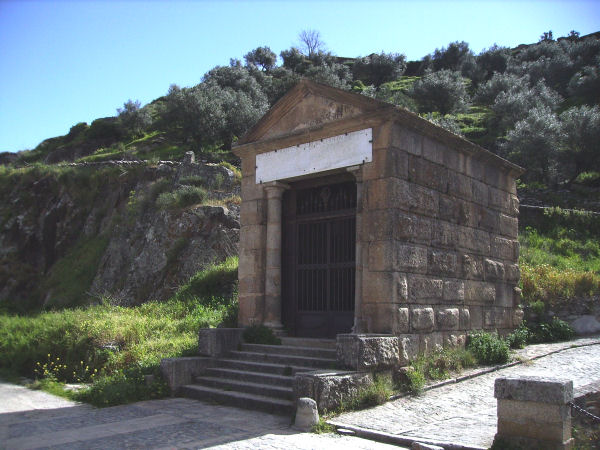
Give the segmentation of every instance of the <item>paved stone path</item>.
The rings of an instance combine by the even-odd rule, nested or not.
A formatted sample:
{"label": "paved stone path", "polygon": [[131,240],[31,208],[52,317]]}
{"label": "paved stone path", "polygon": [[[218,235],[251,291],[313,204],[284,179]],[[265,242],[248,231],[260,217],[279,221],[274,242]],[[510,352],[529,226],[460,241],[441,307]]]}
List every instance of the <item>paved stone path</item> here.
{"label": "paved stone path", "polygon": [[[522,364],[515,365],[429,390],[417,397],[405,397],[368,410],[345,413],[329,421],[332,424],[357,431],[359,435],[368,434],[377,439],[409,445],[410,441],[414,441],[461,445],[468,448],[488,448],[492,443],[496,430],[496,400],[493,395],[495,378],[502,376],[542,376],[573,379],[575,389],[600,379],[600,339],[588,338],[564,343],[536,345],[517,352],[517,358],[527,361]],[[574,345],[580,345],[575,348],[569,348]]]}
{"label": "paved stone path", "polygon": [[86,405],[81,405],[44,393],[5,383],[0,383],[0,449],[105,449],[128,448],[149,449],[200,448],[235,449],[345,449],[391,449],[396,447],[367,440],[333,434],[318,435],[310,433],[301,433],[290,428],[290,418],[210,404],[194,400],[179,398],[140,402],[133,404],[99,409]]}

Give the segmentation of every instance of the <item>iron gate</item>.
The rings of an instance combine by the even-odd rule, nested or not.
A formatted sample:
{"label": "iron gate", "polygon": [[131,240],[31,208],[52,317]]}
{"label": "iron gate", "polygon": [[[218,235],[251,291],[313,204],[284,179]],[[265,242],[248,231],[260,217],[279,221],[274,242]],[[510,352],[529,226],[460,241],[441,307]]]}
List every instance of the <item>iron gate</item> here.
{"label": "iron gate", "polygon": [[283,314],[284,324],[295,336],[316,337],[333,337],[337,334],[350,332],[354,318],[356,215],[356,184],[352,181],[335,184],[298,188],[287,191],[284,199],[283,298]]}

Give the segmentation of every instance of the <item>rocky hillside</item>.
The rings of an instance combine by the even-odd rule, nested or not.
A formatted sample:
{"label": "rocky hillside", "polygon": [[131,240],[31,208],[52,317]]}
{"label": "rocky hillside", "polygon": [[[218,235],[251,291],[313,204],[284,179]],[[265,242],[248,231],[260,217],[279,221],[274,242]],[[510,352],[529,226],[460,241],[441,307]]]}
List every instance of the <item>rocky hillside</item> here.
{"label": "rocky hillside", "polygon": [[129,162],[42,166],[17,169],[4,167],[0,173],[0,276],[0,310],[18,312],[86,304],[106,299],[119,304],[135,304],[152,299],[166,299],[195,273],[209,265],[236,254],[239,235],[239,178],[235,172],[223,165],[191,162],[188,158],[187,162],[163,162],[155,164]]}

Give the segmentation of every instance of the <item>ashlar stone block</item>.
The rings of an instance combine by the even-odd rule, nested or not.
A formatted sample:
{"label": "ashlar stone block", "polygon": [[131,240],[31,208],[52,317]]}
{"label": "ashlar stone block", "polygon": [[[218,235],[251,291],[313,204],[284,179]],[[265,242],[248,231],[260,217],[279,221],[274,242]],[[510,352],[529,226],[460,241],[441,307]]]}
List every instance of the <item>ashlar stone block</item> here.
{"label": "ashlar stone block", "polygon": [[410,184],[406,180],[402,180],[398,178],[391,177],[371,180],[366,183],[366,205],[364,205],[366,210],[397,208],[406,209],[409,204],[408,200],[410,195],[409,188]]}
{"label": "ashlar stone block", "polygon": [[484,275],[486,281],[502,281],[505,276],[505,270],[504,265],[500,262],[485,258],[484,263]]}
{"label": "ashlar stone block", "polygon": [[414,155],[422,155],[423,139],[424,139],[422,135],[409,130],[398,125],[395,125],[392,130],[392,146],[400,149]]}
{"label": "ashlar stone block", "polygon": [[410,319],[411,329],[416,332],[432,332],[435,326],[434,316],[434,312],[433,308],[429,307],[411,307],[410,312]]}
{"label": "ashlar stone block", "polygon": [[436,278],[411,275],[407,275],[409,300],[416,303],[432,303],[442,298],[443,294],[443,280]]}
{"label": "ashlar stone block", "polygon": [[516,283],[519,281],[520,277],[520,269],[518,265],[516,264],[506,264],[504,265],[505,269],[505,278],[507,282],[512,283]]}
{"label": "ashlar stone block", "polygon": [[473,255],[463,254],[461,258],[462,266],[462,275],[464,278],[471,279],[479,280],[483,279],[483,264],[481,258]]}
{"label": "ashlar stone block", "polygon": [[422,156],[426,159],[437,164],[444,165],[444,151],[446,148],[444,145],[434,140],[424,136],[423,141],[423,149]]}
{"label": "ashlar stone block", "polygon": [[443,288],[443,301],[448,302],[462,303],[465,298],[464,281],[460,280],[448,280],[444,281]]}
{"label": "ashlar stone block", "polygon": [[427,273],[427,249],[423,247],[395,242],[394,248],[395,246],[393,265],[394,269],[402,272],[423,273]]}
{"label": "ashlar stone block", "polygon": [[443,349],[444,341],[444,334],[440,332],[432,332],[434,333],[421,334],[419,344],[419,352],[423,354],[429,354],[433,352],[439,351]]}
{"label": "ashlar stone block", "polygon": [[512,261],[516,261],[518,258],[518,251],[517,242],[512,239],[503,238],[498,236],[492,237],[491,246],[491,257]]}
{"label": "ashlar stone block", "polygon": [[396,272],[377,272],[365,271],[363,274],[363,282],[364,296],[367,303],[406,303],[408,300],[408,287],[406,275]]}
{"label": "ashlar stone block", "polygon": [[472,183],[471,178],[461,174],[457,173],[453,173],[449,178],[448,185],[448,193],[456,197],[468,200],[472,199]]}
{"label": "ashlar stone block", "polygon": [[428,272],[433,275],[455,276],[457,272],[457,255],[454,253],[437,250],[429,250],[428,268]]}
{"label": "ashlar stone block", "polygon": [[443,308],[436,311],[436,321],[437,329],[442,330],[457,330],[459,327],[459,308]]}
{"label": "ashlar stone block", "polygon": [[518,220],[516,217],[512,217],[504,214],[500,214],[499,219],[499,230],[500,234],[507,236],[511,238],[516,239],[518,235]]}
{"label": "ashlar stone block", "polygon": [[439,193],[432,189],[411,183],[409,186],[409,207],[411,211],[433,217],[437,216],[439,209]]}
{"label": "ashlar stone block", "polygon": [[484,282],[469,280],[465,281],[465,303],[470,305],[483,304],[491,304],[494,302],[496,295],[495,288],[495,284],[487,282]]}
{"label": "ashlar stone block", "polygon": [[474,202],[479,204],[485,207],[489,204],[489,193],[487,185],[484,183],[475,179],[470,179],[471,185],[471,197]]}

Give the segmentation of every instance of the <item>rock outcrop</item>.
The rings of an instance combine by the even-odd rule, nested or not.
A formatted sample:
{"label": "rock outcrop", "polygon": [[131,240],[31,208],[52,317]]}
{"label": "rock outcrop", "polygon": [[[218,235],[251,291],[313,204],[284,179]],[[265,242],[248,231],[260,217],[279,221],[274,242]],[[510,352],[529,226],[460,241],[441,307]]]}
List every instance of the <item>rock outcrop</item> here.
{"label": "rock outcrop", "polygon": [[[121,304],[137,304],[152,299],[165,299],[199,270],[237,254],[239,235],[239,206],[235,201],[235,193],[239,188],[232,171],[220,165],[188,162],[177,164],[111,164],[104,166],[51,166],[15,170],[0,177],[0,193],[4,197],[0,207],[0,310],[24,311],[94,302],[106,296]],[[173,192],[186,183],[186,178],[201,184],[208,192],[204,202],[184,207],[158,209],[156,199],[161,192]]]}

